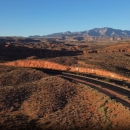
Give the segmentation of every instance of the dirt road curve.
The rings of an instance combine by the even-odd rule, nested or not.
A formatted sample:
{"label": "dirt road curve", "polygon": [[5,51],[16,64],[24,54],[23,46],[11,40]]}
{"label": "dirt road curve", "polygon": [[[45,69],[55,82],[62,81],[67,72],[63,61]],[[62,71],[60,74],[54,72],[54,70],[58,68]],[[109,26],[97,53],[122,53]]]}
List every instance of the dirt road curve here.
{"label": "dirt road curve", "polygon": [[[130,90],[123,88],[117,85],[112,84],[101,81],[87,77],[75,75],[67,73],[63,73],[60,75],[59,76],[66,79],[75,81],[79,83],[81,83],[85,85],[88,85],[93,88],[96,89],[101,92],[107,95],[113,99],[114,99],[119,102],[123,104],[125,106],[130,108],[130,100],[129,102],[130,94]],[[127,97],[128,99],[129,100],[125,100],[124,97]]]}

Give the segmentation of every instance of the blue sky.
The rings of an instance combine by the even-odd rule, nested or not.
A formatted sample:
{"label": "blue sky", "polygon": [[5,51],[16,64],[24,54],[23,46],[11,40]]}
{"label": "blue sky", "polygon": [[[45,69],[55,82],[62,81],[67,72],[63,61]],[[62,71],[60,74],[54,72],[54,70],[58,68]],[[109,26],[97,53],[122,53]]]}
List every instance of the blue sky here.
{"label": "blue sky", "polygon": [[74,31],[82,31],[92,29],[92,28],[109,27],[116,28],[114,29],[130,30],[130,0],[0,0],[0,36],[19,36],[40,35],[44,35],[53,33],[57,32]]}

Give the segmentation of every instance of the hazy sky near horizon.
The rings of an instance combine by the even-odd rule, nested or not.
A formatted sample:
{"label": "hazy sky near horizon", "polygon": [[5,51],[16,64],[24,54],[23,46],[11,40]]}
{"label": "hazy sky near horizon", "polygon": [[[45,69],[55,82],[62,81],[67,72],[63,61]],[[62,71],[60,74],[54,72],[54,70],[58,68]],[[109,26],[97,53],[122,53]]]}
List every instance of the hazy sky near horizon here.
{"label": "hazy sky near horizon", "polygon": [[19,36],[40,35],[44,35],[58,32],[73,31],[71,32],[78,31],[82,31],[91,29],[95,28],[106,27],[111,27],[116,29],[129,30],[130,30],[130,0],[0,0],[0,36]]}

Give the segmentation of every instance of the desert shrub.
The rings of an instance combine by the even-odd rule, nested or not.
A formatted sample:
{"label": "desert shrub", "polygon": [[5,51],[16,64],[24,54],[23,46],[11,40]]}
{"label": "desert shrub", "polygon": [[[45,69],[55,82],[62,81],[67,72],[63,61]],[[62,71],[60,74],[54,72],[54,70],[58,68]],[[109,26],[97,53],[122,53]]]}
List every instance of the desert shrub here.
{"label": "desert shrub", "polygon": [[105,81],[107,82],[111,82],[110,78],[106,78]]}

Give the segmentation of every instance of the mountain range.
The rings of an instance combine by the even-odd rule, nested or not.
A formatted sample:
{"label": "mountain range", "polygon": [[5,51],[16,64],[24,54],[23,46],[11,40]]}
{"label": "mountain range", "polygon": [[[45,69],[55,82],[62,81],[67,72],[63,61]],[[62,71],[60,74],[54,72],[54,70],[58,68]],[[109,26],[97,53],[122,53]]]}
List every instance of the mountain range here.
{"label": "mountain range", "polygon": [[55,33],[47,35],[39,36],[41,35],[28,36],[31,37],[50,37],[65,36],[130,36],[130,31],[128,30],[112,29],[114,28],[103,27],[105,28],[96,28],[89,30],[76,32],[72,32],[68,31],[64,32]]}

